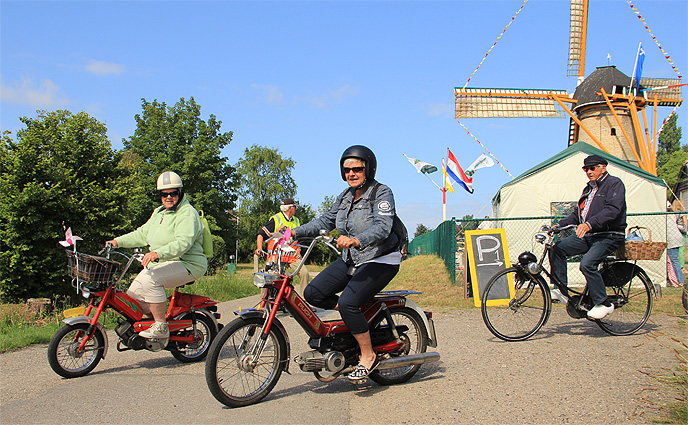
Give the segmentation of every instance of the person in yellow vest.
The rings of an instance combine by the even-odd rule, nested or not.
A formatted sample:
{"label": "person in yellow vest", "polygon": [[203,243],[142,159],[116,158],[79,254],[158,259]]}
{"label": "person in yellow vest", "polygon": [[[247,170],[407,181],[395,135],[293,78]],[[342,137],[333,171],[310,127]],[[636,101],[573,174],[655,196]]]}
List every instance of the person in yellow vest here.
{"label": "person in yellow vest", "polygon": [[[294,229],[300,225],[299,219],[295,216],[297,207],[295,201],[291,198],[285,198],[280,207],[280,211],[274,215],[268,220],[267,224],[260,229],[257,235],[256,250],[254,254],[254,272],[258,272],[258,258],[266,253],[263,251],[264,241],[270,238],[275,231],[280,231],[287,228]],[[309,272],[304,265],[299,272],[300,285],[299,290],[301,296],[310,279]],[[300,255],[286,257],[290,267],[295,268],[300,260]],[[268,251],[271,252],[275,241],[273,240],[268,242]],[[285,261],[285,256],[282,260]]]}

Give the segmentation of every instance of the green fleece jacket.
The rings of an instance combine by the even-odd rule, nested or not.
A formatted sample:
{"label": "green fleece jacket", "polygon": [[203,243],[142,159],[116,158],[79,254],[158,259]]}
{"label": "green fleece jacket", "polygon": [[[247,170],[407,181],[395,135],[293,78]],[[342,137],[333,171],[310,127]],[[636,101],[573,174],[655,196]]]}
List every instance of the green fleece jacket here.
{"label": "green fleece jacket", "polygon": [[203,225],[196,209],[192,207],[185,196],[174,210],[166,210],[163,206],[156,208],[148,221],[136,230],[115,239],[119,247],[127,248],[149,246],[150,251],[158,253],[159,263],[167,261],[180,261],[189,271],[194,279],[198,279],[205,274],[207,267],[207,259],[202,249],[203,235]]}

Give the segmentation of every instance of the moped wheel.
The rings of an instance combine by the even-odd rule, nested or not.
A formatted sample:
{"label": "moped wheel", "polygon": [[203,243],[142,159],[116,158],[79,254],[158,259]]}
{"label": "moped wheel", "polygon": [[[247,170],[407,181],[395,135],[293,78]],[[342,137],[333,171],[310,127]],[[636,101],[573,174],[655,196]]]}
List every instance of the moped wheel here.
{"label": "moped wheel", "polygon": [[613,313],[602,319],[595,321],[603,330],[612,335],[629,335],[638,331],[647,321],[651,313],[653,298],[652,300],[653,288],[650,279],[641,271],[636,270],[633,276],[629,282],[622,286],[610,286],[606,288],[608,298],[614,305],[615,309]]}
{"label": "moped wheel", "polygon": [[267,395],[274,387],[279,379],[287,361],[287,344],[285,335],[275,326],[270,329],[263,349],[259,357],[254,359],[250,354],[252,349],[261,339],[261,330],[265,319],[258,317],[235,319],[220,331],[211,346],[206,361],[205,374],[207,384],[213,396],[220,402],[231,407],[239,407],[257,403]]}
{"label": "moped wheel", "polygon": [[[415,310],[407,307],[390,308],[390,313],[393,321],[397,329],[408,328],[399,334],[404,344],[398,351],[386,354],[391,357],[401,357],[413,354],[426,352],[428,341],[427,331],[424,323]],[[372,380],[382,385],[389,385],[402,383],[407,381],[417,373],[421,365],[413,365],[409,366],[382,370],[375,370],[369,375]],[[381,314],[378,321],[371,326],[371,335],[389,333],[389,330],[385,331],[388,324],[384,314]],[[372,345],[376,345],[375,340]]]}
{"label": "moped wheel", "polygon": [[[210,318],[203,314],[196,314],[196,321],[195,341],[191,344],[177,343],[177,349],[171,351],[172,355],[181,362],[186,363],[195,362],[203,360],[207,355],[212,342],[216,336],[217,332],[216,326]],[[191,329],[180,332],[183,335],[191,334]],[[182,319],[189,319],[188,315]]]}
{"label": "moped wheel", "polygon": [[685,282],[684,284],[682,296],[682,304],[684,309],[688,314],[688,282]]}
{"label": "moped wheel", "polygon": [[[505,341],[521,341],[529,338],[539,331],[546,322],[551,311],[551,304],[548,285],[541,279],[526,275],[515,267],[511,267],[497,273],[488,281],[481,298],[481,311],[484,322],[492,334]],[[512,281],[514,288],[513,296],[509,293],[506,285],[506,281]]]}
{"label": "moped wheel", "polygon": [[90,338],[83,350],[79,352],[78,348],[86,336],[86,332],[89,326],[86,322],[73,325],[65,325],[58,330],[53,336],[50,341],[48,349],[48,360],[50,365],[54,372],[63,377],[68,378],[72,378],[84,376],[92,371],[103,357],[103,353],[105,342],[105,337],[98,328],[91,339]]}

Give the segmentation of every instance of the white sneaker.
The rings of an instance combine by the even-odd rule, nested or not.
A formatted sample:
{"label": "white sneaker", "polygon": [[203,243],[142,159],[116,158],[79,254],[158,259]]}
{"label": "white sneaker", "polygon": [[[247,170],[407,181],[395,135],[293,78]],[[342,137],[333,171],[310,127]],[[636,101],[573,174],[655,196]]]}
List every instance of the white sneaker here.
{"label": "white sneaker", "polygon": [[568,297],[567,297],[560,292],[560,290],[555,288],[551,290],[551,296],[552,302],[557,303],[567,304],[568,302]]}
{"label": "white sneaker", "polygon": [[596,304],[592,309],[587,312],[587,317],[593,319],[601,319],[612,313],[614,310],[613,304],[608,307],[602,304]]}
{"label": "white sneaker", "polygon": [[147,329],[143,331],[139,332],[139,335],[147,339],[158,338],[160,339],[169,338],[169,330],[167,322],[157,322],[157,321]]}

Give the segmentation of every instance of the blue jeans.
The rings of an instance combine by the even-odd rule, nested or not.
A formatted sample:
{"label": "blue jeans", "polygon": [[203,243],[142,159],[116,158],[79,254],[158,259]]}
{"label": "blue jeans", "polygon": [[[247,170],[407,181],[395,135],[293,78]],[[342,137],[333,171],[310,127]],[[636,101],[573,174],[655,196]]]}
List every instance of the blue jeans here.
{"label": "blue jeans", "polygon": [[603,260],[624,242],[624,236],[613,234],[601,234],[585,235],[582,239],[573,234],[556,243],[549,253],[549,259],[552,273],[562,284],[567,285],[567,257],[584,254],[580,262],[580,269],[586,280],[592,301],[595,305],[603,303],[607,298],[605,285],[598,269]]}
{"label": "blue jeans", "polygon": [[682,285],[684,284],[684,276],[680,265],[679,258],[679,254],[680,246],[675,248],[671,248],[667,249],[667,254],[670,259],[678,282]]}
{"label": "blue jeans", "polygon": [[[304,296],[308,303],[314,306],[327,309],[333,309],[337,304],[342,319],[352,334],[362,334],[369,330],[368,323],[360,309],[388,284],[397,273],[400,265],[392,265],[377,263],[366,263],[358,267],[353,276],[346,274],[349,268],[341,257],[318,274],[306,287],[304,291]],[[341,296],[335,295],[341,291]]]}

